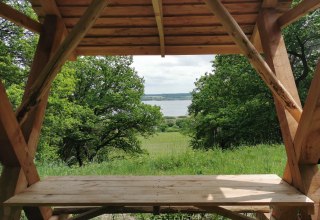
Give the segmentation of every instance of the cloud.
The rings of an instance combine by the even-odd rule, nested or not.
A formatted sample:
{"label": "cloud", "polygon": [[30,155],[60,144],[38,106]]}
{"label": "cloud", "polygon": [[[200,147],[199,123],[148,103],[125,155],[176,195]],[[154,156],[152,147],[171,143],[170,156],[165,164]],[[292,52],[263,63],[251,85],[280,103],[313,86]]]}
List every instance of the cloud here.
{"label": "cloud", "polygon": [[164,59],[159,56],[133,56],[133,66],[140,76],[145,79],[145,94],[167,93],[171,93],[190,92],[194,89],[194,81],[202,75],[207,72],[211,72],[212,68],[212,61],[214,57],[213,55],[201,55],[196,56],[166,56]]}

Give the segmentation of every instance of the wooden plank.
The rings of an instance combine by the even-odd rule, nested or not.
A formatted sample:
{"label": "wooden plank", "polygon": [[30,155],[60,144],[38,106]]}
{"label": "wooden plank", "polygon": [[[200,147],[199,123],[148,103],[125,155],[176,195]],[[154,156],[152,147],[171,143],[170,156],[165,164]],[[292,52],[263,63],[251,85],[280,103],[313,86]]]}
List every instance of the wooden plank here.
{"label": "wooden plank", "polygon": [[218,181],[216,180],[223,181],[227,181],[232,183],[233,185],[235,181],[240,181],[244,182],[248,184],[252,183],[256,184],[257,183],[271,183],[278,184],[283,182],[281,178],[274,174],[244,174],[242,175],[202,175],[198,176],[194,175],[184,175],[162,176],[135,176],[119,175],[97,176],[98,175],[92,176],[50,176],[46,178],[49,181],[62,181],[60,180],[67,181],[89,181],[93,180],[98,181],[145,181],[166,181],[164,182],[173,181]]}
{"label": "wooden plank", "polygon": [[162,4],[162,0],[152,0],[153,8],[157,25],[158,30],[159,38],[161,56],[164,57],[165,55],[165,40],[163,24],[163,15]]}
{"label": "wooden plank", "polygon": [[[156,27],[157,25],[155,19],[152,17],[130,17],[112,18],[100,17],[95,23],[93,27]],[[177,27],[204,26],[215,25],[219,26],[220,24],[219,20],[216,16],[212,15],[210,16],[185,16],[167,17],[163,17],[163,25],[166,27]],[[240,23],[238,24],[247,25],[254,25],[257,18],[258,14],[249,14],[247,15],[234,15],[235,19]],[[68,28],[74,26],[79,20],[79,18],[64,18],[63,20]]]}
{"label": "wooden plank", "polygon": [[[279,183],[280,178],[273,175],[268,175],[265,177],[262,175],[240,175],[238,176],[241,181],[237,181],[237,176],[220,175],[218,176],[167,176],[158,176],[156,180],[156,176],[136,176],[110,177],[106,176],[96,177],[93,176],[71,177],[71,181],[66,177],[57,177],[45,180],[33,185],[22,193],[8,200],[5,205],[50,205],[59,206],[63,205],[74,206],[168,206],[188,206],[192,205],[203,206],[219,206],[223,205],[230,206],[266,205],[275,204],[294,207],[313,207],[313,202],[309,199],[284,182]],[[144,186],[130,186],[130,182],[149,183]],[[199,181],[205,182],[209,180],[215,180],[215,183],[202,183],[207,187],[199,186]],[[188,186],[181,186],[181,180],[188,182]],[[273,182],[263,184],[263,179]],[[119,185],[112,183],[116,179]],[[126,183],[127,187],[118,187]],[[66,187],[55,187],[62,185]],[[248,188],[247,184],[252,186]],[[170,184],[166,185],[169,180]]]}
{"label": "wooden plank", "polygon": [[217,214],[233,220],[255,220],[252,218],[248,217],[241,214],[230,211],[230,210],[219,207],[204,207],[199,206],[198,208],[204,209],[204,210],[216,213]]}
{"label": "wooden plank", "polygon": [[[100,38],[94,37],[86,37],[80,42],[79,46],[136,46],[145,46],[149,45],[151,46],[155,46],[159,45],[159,37],[151,36],[142,36],[140,37],[98,37]],[[171,46],[176,46],[180,45],[184,46],[193,45],[230,45],[234,44],[232,38],[228,35],[220,35],[216,36],[166,36],[166,45]]]}
{"label": "wooden plank", "polygon": [[[160,214],[169,213],[186,213],[190,214],[203,213],[213,213],[209,210],[205,210],[197,208],[193,206],[160,206]],[[154,208],[150,206],[142,207],[134,207],[126,206],[124,207],[105,207],[104,212],[106,214],[129,213],[152,213]],[[221,208],[227,209],[233,212],[250,213],[260,212],[263,213],[270,213],[270,206],[221,206]],[[64,214],[80,214],[84,212],[88,211],[94,208],[99,208],[99,206],[93,207],[94,206],[86,207],[76,207],[55,207],[53,213],[57,215]]]}
{"label": "wooden plank", "polygon": [[40,33],[42,29],[42,25],[38,22],[32,19],[20,12],[10,6],[9,6],[2,2],[0,2],[0,16],[14,23],[19,26],[21,26],[29,30],[30,31],[37,33]]}
{"label": "wooden plank", "polygon": [[[147,36],[158,36],[158,31],[156,27],[150,27],[140,28],[128,27],[126,28],[91,28],[87,33],[86,37],[131,37],[136,36],[134,37]],[[221,26],[202,26],[200,27],[182,27],[178,28],[168,27],[164,27],[164,31],[166,34],[166,36],[194,36],[223,35],[227,34],[225,29]],[[254,26],[252,25],[242,25],[241,28],[245,33],[249,35],[252,33]]]}
{"label": "wooden plank", "polygon": [[[106,16],[107,17],[139,17],[154,16],[153,7],[148,5],[140,6],[133,5],[123,6],[118,6],[120,5],[113,6],[110,4],[101,14],[102,17]],[[163,10],[163,14],[166,16],[177,16],[200,15],[212,15],[208,9],[204,4],[200,4],[182,5],[178,5],[164,5]],[[226,7],[231,14],[241,14],[258,13],[260,6],[260,2],[250,2],[248,3],[233,3],[225,4]],[[81,17],[85,10],[87,6],[60,6],[59,10],[62,16],[66,18],[69,17]],[[39,7],[33,7],[37,9]]]}
{"label": "wooden plank", "polygon": [[17,111],[17,119],[22,122],[31,108],[38,104],[49,89],[51,84],[61,67],[66,61],[72,52],[77,46],[86,33],[92,26],[98,17],[100,12],[104,9],[108,2],[103,0],[94,0],[83,16],[80,20],[78,24],[76,25],[57,50],[57,51],[46,65],[34,84],[31,89],[30,95],[23,102]]}
{"label": "wooden plank", "polygon": [[[160,51],[159,47],[153,46],[125,46],[127,47],[114,46],[102,47],[104,46],[95,47],[89,46],[87,47],[81,46],[77,48],[78,55],[87,55],[91,56],[104,55],[108,54],[109,55],[159,55]],[[199,45],[195,46],[166,46],[166,55],[179,55],[212,54],[237,54],[242,53],[236,45]]]}
{"label": "wooden plank", "polygon": [[282,14],[278,19],[278,24],[283,28],[298,20],[298,19],[302,17],[308,13],[320,7],[320,1],[316,0],[304,0],[301,2],[296,6],[290,10]]}
{"label": "wooden plank", "polygon": [[273,72],[263,58],[255,48],[250,41],[243,32],[237,23],[224,7],[219,0],[215,1],[211,0],[205,0],[211,10],[216,15],[227,30],[230,35],[233,36],[234,40],[239,47],[248,58],[251,63],[261,77],[269,88],[279,101],[288,111],[293,116],[296,121],[299,121],[301,116],[302,110],[298,103],[294,99],[292,96],[282,84],[276,77]]}
{"label": "wooden plank", "polygon": [[[131,5],[141,6],[146,5],[152,5],[151,1],[149,0],[137,0],[133,2],[131,1],[133,0],[111,0],[109,5],[116,5],[120,6],[120,5],[124,6]],[[58,5],[61,6],[86,6],[90,4],[91,0],[80,0],[76,1],[72,0],[56,0]],[[182,5],[193,4],[191,5],[199,4],[203,4],[203,0],[163,0],[163,4],[166,5]],[[258,2],[258,0],[237,0],[236,2],[239,3]],[[229,3],[235,2],[234,0],[222,0],[222,3],[226,4]]]}

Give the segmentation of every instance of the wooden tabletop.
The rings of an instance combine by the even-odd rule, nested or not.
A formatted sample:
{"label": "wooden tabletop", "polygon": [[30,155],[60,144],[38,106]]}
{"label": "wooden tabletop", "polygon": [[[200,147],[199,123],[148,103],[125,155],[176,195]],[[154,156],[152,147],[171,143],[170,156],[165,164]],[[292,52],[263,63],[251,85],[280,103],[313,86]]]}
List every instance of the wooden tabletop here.
{"label": "wooden tabletop", "polygon": [[200,176],[74,176],[50,177],[33,185],[24,191],[5,202],[5,205],[12,206],[42,206],[46,205],[55,206],[105,206],[109,205],[118,206],[136,206],[140,205],[151,206],[160,206],[165,205],[180,206],[184,205],[201,206],[213,205],[214,206],[229,206],[272,205],[306,207],[313,208],[313,201],[289,185],[276,175],[220,175],[216,176],[202,175]]}

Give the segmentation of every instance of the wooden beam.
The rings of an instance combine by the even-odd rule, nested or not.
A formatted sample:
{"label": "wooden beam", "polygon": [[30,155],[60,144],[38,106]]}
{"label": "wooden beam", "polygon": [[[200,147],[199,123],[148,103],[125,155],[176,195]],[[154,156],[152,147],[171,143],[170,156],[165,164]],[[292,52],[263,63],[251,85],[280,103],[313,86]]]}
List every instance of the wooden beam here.
{"label": "wooden beam", "polygon": [[199,208],[207,211],[212,213],[212,212],[217,214],[228,218],[234,220],[254,220],[254,219],[238,213],[230,211],[230,210],[221,207],[215,206],[196,206]]}
{"label": "wooden beam", "polygon": [[[280,26],[276,23],[278,15],[275,10],[270,9],[261,11],[258,21],[259,30],[263,37],[261,39],[262,44],[266,60],[269,65],[275,73],[277,78],[283,83],[293,96],[297,103],[301,106],[300,100],[296,86],[285,46],[284,40],[282,36]],[[298,124],[295,120],[275,98],[276,109],[284,142],[288,160],[287,165],[288,169],[287,172],[283,178],[289,183],[293,185],[302,192],[304,192],[304,186],[293,141],[297,130]],[[279,219],[295,219],[297,215],[297,211],[286,208],[274,207],[274,215]]]}
{"label": "wooden beam", "polygon": [[302,110],[298,103],[297,104],[292,96],[283,85],[276,77],[273,72],[263,58],[252,44],[234,19],[222,4],[219,0],[204,0],[210,9],[220,20],[220,21],[226,29],[228,33],[232,36],[235,42],[243,52],[248,58],[252,65],[278,100],[288,111],[293,116],[296,121],[299,121],[301,116]]}
{"label": "wooden beam", "polygon": [[161,56],[164,57],[165,55],[165,39],[164,35],[163,20],[162,2],[162,0],[152,0],[153,8],[157,25],[159,37],[160,42],[160,46]]}
{"label": "wooden beam", "polygon": [[[11,144],[16,155],[20,165],[25,175],[27,181],[29,185],[31,185],[39,181],[40,177],[38,173],[32,157],[29,151],[19,124],[12,109],[11,104],[8,98],[3,85],[0,80],[0,98],[1,102],[0,115],[0,122],[3,126],[7,134],[9,140]],[[47,220],[51,215],[51,210],[49,210],[45,207],[41,207],[39,215],[37,215],[37,220],[40,216]]]}
{"label": "wooden beam", "polygon": [[298,19],[302,17],[308,13],[320,7],[320,1],[318,0],[303,0],[303,1],[293,8],[286,12],[281,15],[278,19],[278,24],[283,28],[298,20]]}
{"label": "wooden beam", "polygon": [[[105,207],[104,214],[128,213],[153,213],[153,207],[147,206],[140,207],[120,206],[115,207]],[[210,212],[191,206],[160,206],[160,213],[164,214],[165,213],[186,213],[190,214],[203,213],[208,213]],[[259,212],[262,213],[270,213],[270,206],[221,206],[221,208],[227,209],[232,212],[251,213]],[[54,207],[53,213],[57,215],[64,214],[80,214],[86,212],[95,208],[99,208],[98,206],[94,207],[95,206],[86,207],[80,206],[82,207]]]}
{"label": "wooden beam", "polygon": [[104,214],[105,212],[105,207],[100,207],[98,208],[94,208],[78,215],[74,217],[68,219],[71,220],[84,220],[91,219]]}
{"label": "wooden beam", "polygon": [[[102,46],[98,47],[88,46],[80,46],[76,49],[79,55],[92,56],[102,55],[102,56],[106,54],[111,55],[160,55],[160,50],[158,46],[126,46],[122,47],[118,46]],[[239,48],[235,45],[199,45],[197,46],[166,46],[166,55],[179,55],[210,54],[237,54],[242,53]]]}
{"label": "wooden beam", "polygon": [[[5,91],[5,88],[0,80],[0,98],[1,102],[0,115],[0,122],[3,126],[7,134],[9,140],[11,144],[16,155],[20,165],[25,175],[27,181],[29,185],[31,185],[39,181],[40,178],[33,160],[34,159],[29,151],[19,124],[16,118],[10,102]],[[41,207],[36,219],[39,219],[40,215],[42,218],[47,219],[51,216],[51,210],[45,207]]]}
{"label": "wooden beam", "polygon": [[311,125],[314,121],[317,107],[319,110],[320,94],[319,86],[320,84],[320,61],[319,59],[317,66],[306,100],[303,113],[298,127],[296,135],[294,139],[294,145],[296,149],[297,158],[300,164],[312,164],[314,165],[318,163],[320,152],[318,146],[311,146],[306,144],[306,140],[312,127]]}
{"label": "wooden beam", "polygon": [[[30,88],[47,62],[48,62],[53,53],[59,45],[63,36],[62,33],[62,20],[54,16],[46,16],[44,23],[44,27],[41,33],[37,48],[35,54],[25,91],[23,100],[27,97],[30,91]],[[25,189],[28,185],[25,175],[19,166],[19,162],[14,162],[16,157],[10,144],[6,142],[7,137],[3,136],[4,132],[0,130],[0,140],[1,142],[0,155],[5,155],[5,160],[1,159],[4,164],[3,170],[13,170],[10,172],[3,172],[0,179],[0,195],[5,195],[0,201],[3,202],[18,193]],[[20,126],[28,146],[29,153],[34,157],[36,151],[47,102],[48,93],[46,95],[35,109],[29,115],[25,122]],[[50,216],[53,211],[48,208],[29,207],[24,209],[26,215],[31,219],[41,219],[41,216]],[[20,209],[8,208],[2,208],[0,205],[0,219],[7,218],[12,219],[20,219],[21,208]],[[6,218],[3,217],[1,213],[5,213]],[[7,166],[14,166],[14,169],[11,168]]]}
{"label": "wooden beam", "polygon": [[29,151],[19,124],[17,121],[10,102],[6,94],[5,89],[2,83],[0,81],[0,98],[1,102],[0,115],[0,120],[6,132],[14,151],[15,151],[18,160],[26,176],[28,183],[31,185],[39,181],[40,179],[31,155]]}
{"label": "wooden beam", "polygon": [[77,24],[63,42],[55,54],[46,65],[43,70],[39,75],[37,79],[34,84],[30,90],[30,94],[21,105],[17,111],[17,117],[18,121],[23,122],[31,108],[33,108],[38,104],[49,89],[51,84],[58,72],[62,66],[66,61],[72,52],[77,46],[82,39],[86,34],[88,30],[92,27],[98,17],[105,7],[109,1],[103,0],[93,0],[91,4],[86,11]]}
{"label": "wooden beam", "polygon": [[17,193],[21,192],[23,190],[27,187],[27,184],[22,186],[17,184],[20,176],[20,172],[21,168],[19,167],[15,167],[3,166],[0,181],[0,219],[3,219],[8,220],[6,219],[15,220],[20,220],[21,218],[21,207],[5,207],[1,205],[4,202],[10,198]]}
{"label": "wooden beam", "polygon": [[14,23],[19,26],[21,26],[29,30],[30,31],[37,33],[40,33],[42,29],[42,24],[32,19],[20,12],[10,6],[9,6],[2,2],[0,2],[0,16]]}
{"label": "wooden beam", "polygon": [[[256,21],[253,32],[251,36],[250,40],[255,47],[259,50],[261,50],[262,47],[260,38],[260,34],[258,29],[258,25]],[[263,0],[261,7],[262,9],[265,8],[275,8],[277,6],[278,2],[278,0]]]}
{"label": "wooden beam", "polygon": [[[40,4],[43,10],[46,15],[54,15],[61,19],[62,19],[62,16],[59,10],[55,0],[47,0],[45,1],[39,1]],[[65,23],[63,21],[62,23],[62,29],[64,37],[68,36],[69,32],[66,27]],[[76,51],[75,49],[71,54],[69,58],[69,60],[76,60],[77,56]],[[60,43],[62,43],[61,41]]]}
{"label": "wooden beam", "polygon": [[[301,103],[295,83],[293,73],[291,69],[290,63],[286,49],[283,37],[282,36],[280,27],[275,25],[276,23],[277,13],[273,10],[263,10],[259,18],[258,23],[259,29],[262,34],[262,43],[266,59],[269,65],[275,73],[275,75],[286,87],[290,92],[294,98],[296,102],[301,108]],[[291,174],[293,178],[293,185],[297,188],[302,192],[304,191],[296,153],[293,143],[298,123],[285,111],[286,110],[276,103],[276,108],[282,131],[283,137],[285,144]]]}

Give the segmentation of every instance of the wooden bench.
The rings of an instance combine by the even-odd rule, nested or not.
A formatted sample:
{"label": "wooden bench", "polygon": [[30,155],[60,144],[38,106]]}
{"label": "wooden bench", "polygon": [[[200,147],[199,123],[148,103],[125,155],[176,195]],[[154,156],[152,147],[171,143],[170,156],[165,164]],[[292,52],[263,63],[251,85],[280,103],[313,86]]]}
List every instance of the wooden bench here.
{"label": "wooden bench", "polygon": [[29,187],[21,193],[11,198],[5,202],[6,206],[102,206],[149,206],[153,207],[158,206],[192,206],[197,207],[230,206],[243,206],[244,208],[250,206],[270,206],[275,205],[280,206],[295,207],[301,209],[306,209],[312,212],[314,204],[312,200],[307,197],[288,184],[279,177],[275,175],[199,175],[197,176],[72,176],[50,177]]}

